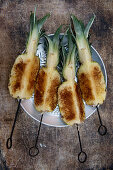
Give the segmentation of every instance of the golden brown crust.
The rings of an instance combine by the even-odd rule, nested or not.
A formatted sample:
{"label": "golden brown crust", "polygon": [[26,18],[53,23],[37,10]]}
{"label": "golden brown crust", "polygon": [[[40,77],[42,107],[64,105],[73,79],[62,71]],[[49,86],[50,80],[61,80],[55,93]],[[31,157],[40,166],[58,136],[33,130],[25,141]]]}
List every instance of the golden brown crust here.
{"label": "golden brown crust", "polygon": [[80,73],[82,74],[78,74],[78,81],[82,94],[83,99],[87,102],[91,101],[95,99],[92,91],[91,80],[90,79],[90,75],[87,74],[89,73]]}
{"label": "golden brown crust", "polygon": [[39,111],[43,111],[43,112],[47,111],[50,112],[54,110],[56,106],[58,101],[58,97],[57,94],[58,88],[60,84],[60,76],[58,72],[54,69],[49,70],[49,68],[45,68],[47,67],[43,68],[39,71],[38,77],[36,83],[35,90],[35,94],[34,98],[36,109]]}
{"label": "golden brown crust", "polygon": [[95,82],[96,94],[97,92],[97,94],[102,92],[103,91],[102,82],[101,84],[102,80],[102,73],[98,66],[95,66],[92,71],[91,74],[92,72],[92,77]]}
{"label": "golden brown crust", "polygon": [[84,104],[82,100],[82,97],[79,85],[78,84],[76,85],[75,83],[75,91],[76,93],[78,106],[80,114],[79,115],[80,121],[82,122],[85,118]]}
{"label": "golden brown crust", "polygon": [[30,71],[31,69],[29,76],[27,90],[29,91],[33,89],[34,89],[34,85],[35,83],[37,74],[39,70],[40,63],[39,62],[39,58],[37,57],[35,58],[33,59],[35,60],[33,60],[29,69]]}
{"label": "golden brown crust", "polygon": [[80,123],[84,121],[85,117],[84,104],[81,97],[80,89],[77,83],[73,81],[67,81],[65,82],[59,87],[58,92],[58,102],[60,110],[62,117],[65,122],[66,123],[70,125],[73,125],[75,123]]}
{"label": "golden brown crust", "polygon": [[102,75],[101,71],[98,66],[94,66],[93,71],[92,69],[92,73],[93,79],[98,82],[99,82],[100,85],[100,81],[102,77]]}
{"label": "golden brown crust", "polygon": [[51,80],[51,84],[48,90],[47,94],[48,94],[46,99],[46,103],[50,106],[51,110],[54,110],[58,102],[58,95],[57,91],[58,93],[58,88],[60,84],[60,80],[58,76],[56,76],[52,79],[54,80]]}
{"label": "golden brown crust", "polygon": [[94,62],[92,62],[90,63],[81,65],[80,69],[78,71],[78,83],[79,83],[82,94],[83,99],[85,100],[86,104],[91,105],[93,105],[102,104],[105,99],[106,95],[106,90],[104,77],[102,73],[101,69],[98,63]]}
{"label": "golden brown crust", "polygon": [[63,111],[64,115],[62,115],[62,118],[66,118],[64,119],[68,121],[73,121],[71,120],[76,119],[76,117],[74,105],[73,96],[72,90],[69,86],[67,89],[67,86],[62,89],[61,90],[59,93],[59,99],[61,104],[60,107],[61,114]]}
{"label": "golden brown crust", "polygon": [[36,106],[37,106],[44,103],[44,91],[46,87],[47,78],[47,74],[44,68],[40,70],[38,76],[35,87],[35,91],[34,100]]}
{"label": "golden brown crust", "polygon": [[15,65],[14,65],[13,69],[15,80],[12,82],[13,83],[8,85],[10,86],[11,84],[12,91],[14,94],[18,89],[19,91],[22,87],[22,77],[25,71],[26,66],[26,62],[25,64],[21,58],[21,61]]}
{"label": "golden brown crust", "polygon": [[11,71],[11,74],[9,84],[9,90],[11,95],[16,98],[18,97],[22,99],[24,98],[28,99],[32,96],[34,89],[34,85],[36,80],[36,76],[39,69],[39,58],[37,57],[29,58],[26,54],[22,54],[24,55],[19,56],[16,60]]}

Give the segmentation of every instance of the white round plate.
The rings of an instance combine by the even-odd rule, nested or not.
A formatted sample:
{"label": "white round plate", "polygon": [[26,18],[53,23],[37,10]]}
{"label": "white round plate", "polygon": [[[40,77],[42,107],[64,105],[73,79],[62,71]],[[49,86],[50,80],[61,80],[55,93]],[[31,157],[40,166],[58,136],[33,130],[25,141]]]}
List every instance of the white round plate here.
{"label": "white round plate", "polygon": [[[60,127],[62,127],[69,126],[63,122],[60,115],[59,107],[57,106],[53,112],[45,112],[43,118],[42,123],[49,126]],[[21,102],[21,105],[25,112],[29,115],[34,119],[39,122],[41,117],[41,113],[36,110],[34,104],[34,96],[31,96],[33,97],[28,100],[24,100],[24,98]],[[92,56],[93,60],[99,63],[100,65],[105,79],[106,85],[107,87],[107,75],[106,71],[105,66],[102,59],[98,53],[93,46],[92,48],[91,46]],[[44,41],[43,37],[40,41],[40,43],[37,50],[37,56],[39,56],[40,60],[40,65],[43,66],[45,65],[46,61],[46,54],[44,50]],[[96,107],[93,107],[85,104],[85,113],[86,119],[90,116],[96,111]],[[66,38],[64,43],[67,43],[67,39]],[[50,38],[54,35],[52,34],[48,36],[50,36]],[[62,33],[61,36],[63,35]]]}

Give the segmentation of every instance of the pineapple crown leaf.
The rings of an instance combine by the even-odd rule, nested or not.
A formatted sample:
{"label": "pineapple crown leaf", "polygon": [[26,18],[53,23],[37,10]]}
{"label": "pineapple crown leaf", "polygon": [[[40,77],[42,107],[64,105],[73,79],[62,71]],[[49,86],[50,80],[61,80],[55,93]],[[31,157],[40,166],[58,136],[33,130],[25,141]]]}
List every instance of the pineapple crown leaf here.
{"label": "pineapple crown leaf", "polygon": [[53,43],[50,37],[45,34],[44,36],[45,38],[45,44],[44,42],[45,46],[45,50],[47,54],[49,50],[53,50]]}
{"label": "pineapple crown leaf", "polygon": [[27,35],[26,47],[27,47],[29,40],[29,39],[32,34],[34,28],[38,29],[37,30],[37,33],[39,36],[40,37],[44,36],[45,32],[42,28],[42,27],[44,23],[50,15],[50,14],[45,15],[44,17],[38,20],[37,21],[36,14],[36,7],[33,13],[31,10],[30,19],[30,31]]}
{"label": "pineapple crown leaf", "polygon": [[[73,15],[71,15],[71,21],[70,30],[72,35],[75,41],[76,39],[76,34],[74,28],[77,28],[75,29],[77,30],[79,34],[81,34],[85,37],[88,42],[90,49],[91,49],[90,37],[91,35],[89,32],[92,25],[96,16],[95,15],[94,13],[93,15],[86,26],[84,26],[84,23],[80,20],[79,20]],[[76,57],[77,62],[79,62],[78,51]],[[74,27],[74,21],[75,23],[76,26]]]}
{"label": "pineapple crown leaf", "polygon": [[95,18],[95,14],[93,14],[93,15],[86,26],[84,26],[84,23],[80,20],[79,20],[73,15],[71,15],[71,24],[70,29],[72,34],[75,39],[77,38],[75,36],[76,34],[74,30],[75,27],[77,33],[79,34],[83,34],[85,37],[85,38],[89,40],[90,35],[89,37],[89,31],[93,23]]}
{"label": "pineapple crown leaf", "polygon": [[30,35],[32,33],[34,25],[36,22],[36,14],[31,11],[30,18]]}
{"label": "pineapple crown leaf", "polygon": [[69,28],[66,30],[68,41],[68,43],[65,48],[62,44],[62,55],[64,59],[64,63],[65,65],[67,61],[69,63],[71,61],[71,57],[77,53],[75,53],[76,49],[76,44],[74,39]]}
{"label": "pineapple crown leaf", "polygon": [[44,23],[50,16],[49,12],[47,15],[46,15],[42,18],[36,21],[36,24],[38,28],[38,30],[39,34],[41,30]]}
{"label": "pineapple crown leaf", "polygon": [[66,36],[67,36],[67,32],[69,28],[65,31],[65,32],[63,36],[61,37],[60,42],[60,57],[59,55],[60,60],[59,64],[62,68],[63,70],[63,65],[66,64],[67,52],[67,42],[64,46],[64,43],[63,43]]}
{"label": "pineapple crown leaf", "polygon": [[57,45],[59,45],[59,37],[62,26],[62,24],[56,31],[53,38],[53,43]]}
{"label": "pineapple crown leaf", "polygon": [[[55,51],[56,50],[56,51],[59,51],[59,48],[60,48],[60,38],[59,39],[60,31],[62,26],[61,26],[56,30],[55,34],[54,34],[53,39],[50,38],[49,36],[46,35],[43,36],[46,38],[46,43],[45,43],[46,47],[48,47],[48,50],[52,50],[53,51],[54,50]],[[48,45],[47,45],[47,42],[48,42]],[[47,48],[46,48],[47,49]]]}
{"label": "pineapple crown leaf", "polygon": [[77,37],[84,36],[83,29],[83,24],[81,27],[81,22],[79,22],[79,21],[72,13],[71,18],[71,27],[73,34],[73,35],[75,38],[76,40]]}
{"label": "pineapple crown leaf", "polygon": [[42,18],[41,18],[38,20],[37,21],[36,14],[36,6],[34,12],[31,11],[30,18],[30,32],[31,34],[35,26],[37,26],[37,31],[40,32],[44,23],[47,19],[49,16],[50,18],[50,14],[49,13]]}
{"label": "pineapple crown leaf", "polygon": [[67,53],[71,54],[75,44],[73,42],[72,36],[70,31],[69,28],[67,32],[68,40],[68,44],[69,52]]}
{"label": "pineapple crown leaf", "polygon": [[70,31],[70,30],[69,26],[68,28],[60,40],[60,47],[61,45],[60,50],[60,61],[58,67],[60,72],[62,73],[63,68],[71,62],[72,62],[74,56],[74,62],[75,60],[77,52],[76,49],[76,44],[74,39]]}
{"label": "pineapple crown leaf", "polygon": [[86,26],[84,30],[84,34],[87,39],[89,35],[89,31],[93,23],[96,16],[95,15],[94,13],[93,15]]}

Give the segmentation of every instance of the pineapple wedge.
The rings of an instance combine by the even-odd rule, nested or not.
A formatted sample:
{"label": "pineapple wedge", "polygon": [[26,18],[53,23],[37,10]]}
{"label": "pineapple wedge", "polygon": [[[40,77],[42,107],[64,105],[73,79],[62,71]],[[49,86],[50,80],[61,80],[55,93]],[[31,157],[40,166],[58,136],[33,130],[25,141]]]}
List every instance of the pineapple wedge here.
{"label": "pineapple wedge", "polygon": [[[60,86],[58,90],[58,103],[62,117],[62,118],[66,124],[71,125],[72,125],[75,123],[79,124],[80,123],[84,121],[85,117],[84,105],[82,100],[80,90],[78,85],[75,81],[75,67],[76,69],[75,62],[75,48],[76,50],[75,44],[74,46],[72,39],[71,34],[68,30],[68,38],[69,44],[68,42],[69,47],[69,51],[66,58],[63,63],[64,64],[63,69],[63,76],[65,80]],[[66,56],[65,52],[64,51],[63,54],[65,58]],[[65,50],[63,47],[63,51]]]}
{"label": "pineapple wedge", "polygon": [[96,105],[101,104],[104,102],[106,95],[106,87],[104,78],[100,65],[96,62],[92,61],[92,58],[90,49],[87,38],[88,38],[88,36],[89,30],[94,20],[95,16],[92,17],[85,29],[84,30],[83,26],[79,20],[73,15],[71,16],[73,27],[73,31],[72,29],[73,34],[76,33],[76,37],[75,38],[78,50],[79,58],[81,65],[79,69],[77,74],[78,80],[82,94],[83,99],[85,100],[86,104],[91,105]]}
{"label": "pineapple wedge", "polygon": [[44,16],[42,19],[38,20],[36,20],[36,18],[35,13],[31,13],[30,18],[30,32],[26,48],[26,52],[24,54],[20,55],[16,58],[15,62],[12,68],[10,78],[8,87],[10,92],[11,96],[15,98],[25,99],[29,99],[32,95],[34,90],[34,85],[39,68],[39,58],[35,55],[36,53],[37,47],[39,40],[41,32],[41,29],[44,23],[49,16],[49,15]]}
{"label": "pineapple wedge", "polygon": [[46,67],[42,67],[39,72],[38,75],[35,87],[35,91],[34,100],[35,106],[37,110],[37,111],[44,112],[50,112],[54,110],[57,104],[58,100],[57,91],[58,93],[58,88],[60,84],[60,76],[56,68],[57,65],[59,61],[59,36],[61,27],[59,27],[56,32],[52,40],[48,37],[46,37],[48,41],[49,45],[47,56],[47,65]]}

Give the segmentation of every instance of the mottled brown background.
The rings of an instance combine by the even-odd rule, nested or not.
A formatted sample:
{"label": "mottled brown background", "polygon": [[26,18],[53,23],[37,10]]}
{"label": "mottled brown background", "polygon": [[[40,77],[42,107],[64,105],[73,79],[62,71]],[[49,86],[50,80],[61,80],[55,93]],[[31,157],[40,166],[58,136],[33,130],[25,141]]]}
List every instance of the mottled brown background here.
{"label": "mottled brown background", "polygon": [[[0,165],[9,167],[10,169],[19,170],[17,169],[26,170],[86,170],[113,169],[113,109],[112,111],[113,103],[113,28],[113,0],[91,0],[93,1],[86,0],[82,1],[78,0],[42,0],[38,1],[34,0],[1,0],[0,3],[0,147],[1,151],[0,156]],[[102,137],[96,132],[99,125],[99,121],[96,113],[88,119],[86,120],[84,124],[80,125],[80,132],[84,151],[88,153],[88,158],[85,164],[80,164],[77,160],[77,155],[79,151],[79,146],[76,128],[76,126],[61,128],[47,127],[49,126],[42,125],[39,144],[41,144],[40,149],[40,155],[35,158],[30,158],[28,154],[28,148],[33,145],[36,136],[39,123],[32,119],[21,109],[13,136],[13,146],[11,150],[6,150],[6,140],[9,136],[18,102],[10,96],[7,88],[10,71],[16,57],[25,49],[26,33],[29,29],[29,19],[30,11],[34,9],[35,5],[38,5],[38,16],[41,17],[50,11],[51,16],[44,26],[47,33],[53,33],[60,24],[68,24],[70,14],[72,13],[87,22],[92,15],[92,13],[96,13],[96,18],[91,30],[92,35],[91,37],[91,41],[94,47],[95,47],[102,57],[106,67],[108,75],[108,80],[107,97],[105,103],[100,107],[100,111],[103,122],[107,127],[108,131],[107,135]]]}

